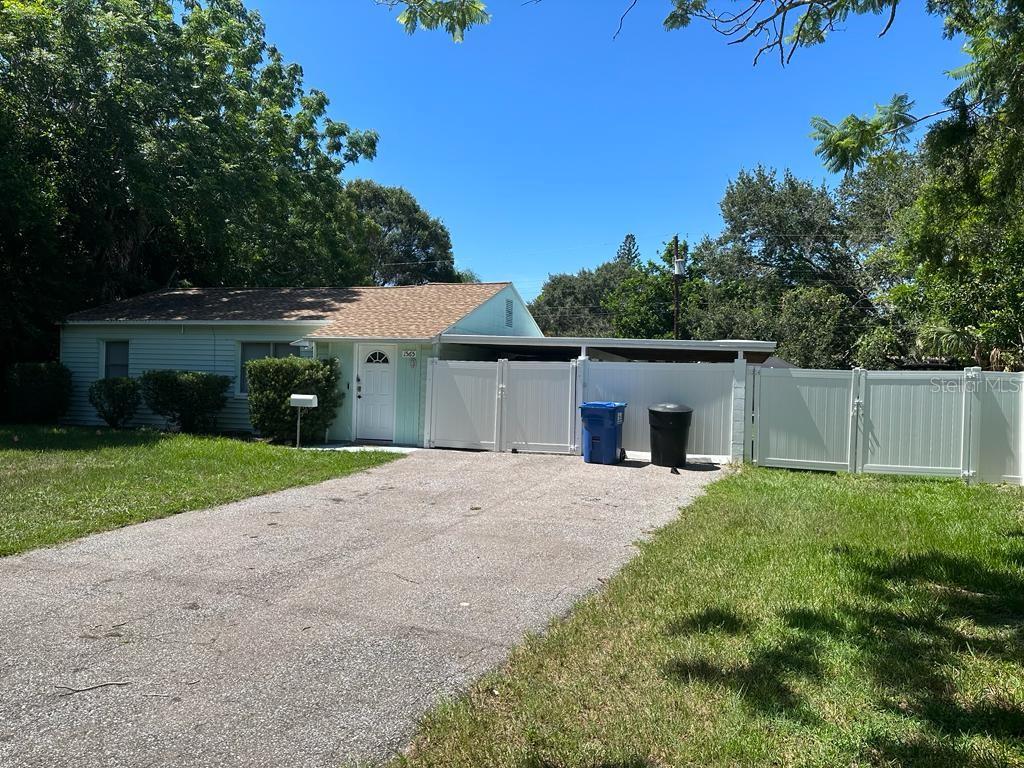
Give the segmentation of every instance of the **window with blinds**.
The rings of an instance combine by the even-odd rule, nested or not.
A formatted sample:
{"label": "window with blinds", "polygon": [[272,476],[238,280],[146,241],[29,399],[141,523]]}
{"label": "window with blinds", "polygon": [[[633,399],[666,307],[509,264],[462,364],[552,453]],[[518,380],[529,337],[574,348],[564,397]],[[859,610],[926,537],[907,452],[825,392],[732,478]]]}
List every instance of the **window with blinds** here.
{"label": "window with blinds", "polygon": [[240,366],[239,389],[240,393],[247,393],[246,363],[251,360],[260,359],[271,357],[282,358],[292,356],[298,356],[298,348],[287,342],[243,342],[240,346]]}
{"label": "window with blinds", "polygon": [[127,377],[129,374],[129,341],[106,341],[104,351],[104,378]]}

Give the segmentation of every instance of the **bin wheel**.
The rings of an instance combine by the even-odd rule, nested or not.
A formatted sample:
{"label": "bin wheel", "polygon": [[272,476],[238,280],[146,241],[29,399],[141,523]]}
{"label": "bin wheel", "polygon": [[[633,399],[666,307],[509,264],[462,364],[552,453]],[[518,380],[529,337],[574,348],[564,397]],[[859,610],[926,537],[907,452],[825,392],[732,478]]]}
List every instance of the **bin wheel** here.
{"label": "bin wheel", "polygon": [[626,459],[626,452],[624,449],[620,449],[619,462],[624,462]]}

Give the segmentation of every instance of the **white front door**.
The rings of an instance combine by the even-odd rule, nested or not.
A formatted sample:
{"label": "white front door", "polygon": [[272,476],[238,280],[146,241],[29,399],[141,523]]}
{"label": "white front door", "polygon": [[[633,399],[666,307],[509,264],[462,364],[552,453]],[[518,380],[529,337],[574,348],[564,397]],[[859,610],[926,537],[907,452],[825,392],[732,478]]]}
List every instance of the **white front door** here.
{"label": "white front door", "polygon": [[393,441],[395,422],[395,391],[397,346],[391,345],[358,344],[356,349],[357,357],[356,401],[356,439]]}

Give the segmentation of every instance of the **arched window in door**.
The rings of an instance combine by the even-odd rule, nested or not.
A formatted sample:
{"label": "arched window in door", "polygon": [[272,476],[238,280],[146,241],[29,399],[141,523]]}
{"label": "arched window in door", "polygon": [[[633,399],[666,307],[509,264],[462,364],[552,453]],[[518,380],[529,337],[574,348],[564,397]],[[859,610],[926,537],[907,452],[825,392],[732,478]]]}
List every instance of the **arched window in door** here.
{"label": "arched window in door", "polygon": [[384,352],[375,350],[368,354],[365,360],[366,364],[389,364],[389,358]]}

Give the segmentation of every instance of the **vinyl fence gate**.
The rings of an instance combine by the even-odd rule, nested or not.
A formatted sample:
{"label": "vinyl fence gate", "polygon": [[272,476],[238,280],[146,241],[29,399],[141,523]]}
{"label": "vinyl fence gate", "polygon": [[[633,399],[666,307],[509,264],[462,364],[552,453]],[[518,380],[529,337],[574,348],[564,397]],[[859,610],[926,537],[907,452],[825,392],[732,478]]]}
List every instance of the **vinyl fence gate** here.
{"label": "vinyl fence gate", "polygon": [[527,362],[500,360],[495,362],[445,361],[431,359],[427,374],[426,445],[436,447],[573,454],[577,452],[576,395],[577,362]]}
{"label": "vinyl fence gate", "polygon": [[754,373],[753,458],[760,466],[959,477],[992,482],[1021,482],[1022,374],[988,373],[972,368],[957,372],[903,371],[760,369]]}

